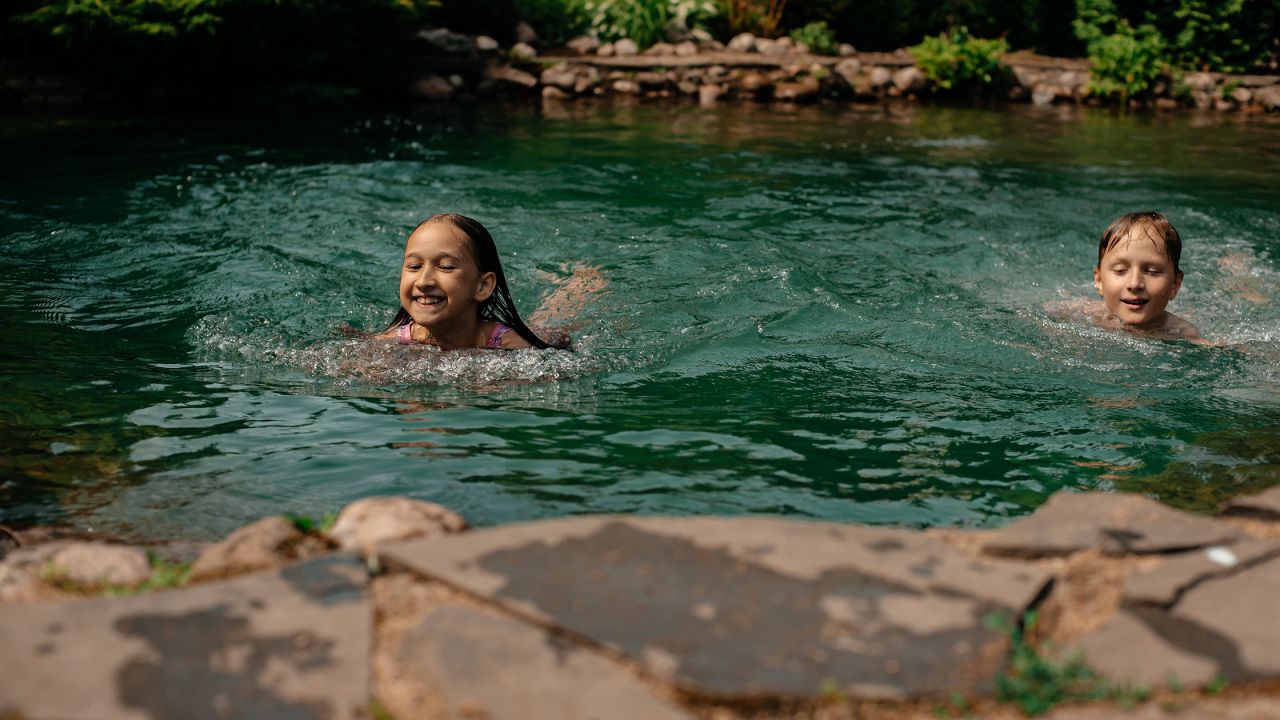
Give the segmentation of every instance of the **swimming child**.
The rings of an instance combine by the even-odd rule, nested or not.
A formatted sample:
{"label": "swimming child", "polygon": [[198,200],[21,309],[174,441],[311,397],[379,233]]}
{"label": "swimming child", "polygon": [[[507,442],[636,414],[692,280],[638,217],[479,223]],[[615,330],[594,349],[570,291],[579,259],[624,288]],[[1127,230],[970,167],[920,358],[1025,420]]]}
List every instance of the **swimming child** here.
{"label": "swimming child", "polygon": [[439,214],[426,219],[411,232],[406,243],[399,286],[401,307],[392,322],[376,337],[433,344],[445,349],[480,348],[502,349],[568,347],[571,339],[564,330],[546,329],[536,332],[522,320],[510,295],[495,244],[489,232],[476,220],[458,214]]}
{"label": "swimming child", "polygon": [[1100,327],[1123,329],[1162,339],[1182,339],[1198,344],[1213,344],[1200,336],[1196,326],[1166,310],[1168,305],[1177,295],[1183,283],[1183,273],[1180,268],[1181,240],[1177,231],[1163,214],[1149,211],[1130,213],[1114,220],[1104,232],[1099,243],[1098,262],[1094,269],[1094,284],[1102,299],[1101,303],[1091,303],[1089,318]]}

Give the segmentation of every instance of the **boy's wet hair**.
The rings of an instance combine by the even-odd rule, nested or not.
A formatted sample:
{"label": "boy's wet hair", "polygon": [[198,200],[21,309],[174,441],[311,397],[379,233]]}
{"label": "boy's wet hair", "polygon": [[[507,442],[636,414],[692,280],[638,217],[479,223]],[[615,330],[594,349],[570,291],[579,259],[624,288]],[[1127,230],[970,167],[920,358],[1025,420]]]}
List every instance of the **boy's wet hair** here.
{"label": "boy's wet hair", "polygon": [[[474,219],[454,213],[443,213],[429,217],[418,225],[413,232],[429,224],[440,222],[447,223],[463,234],[481,273],[493,272],[496,280],[494,292],[478,306],[478,316],[481,321],[503,323],[534,347],[544,349],[552,346],[537,335],[521,319],[510,294],[494,240],[485,227]],[[402,307],[388,327],[389,329],[408,324],[412,319],[407,310]]]}
{"label": "boy's wet hair", "polygon": [[1099,267],[1105,254],[1120,242],[1134,233],[1141,233],[1154,243],[1158,240],[1163,241],[1165,253],[1171,262],[1175,273],[1180,273],[1180,258],[1182,247],[1180,235],[1164,214],[1152,211],[1144,211],[1126,214],[1113,221],[1104,232],[1099,243],[1098,260]]}

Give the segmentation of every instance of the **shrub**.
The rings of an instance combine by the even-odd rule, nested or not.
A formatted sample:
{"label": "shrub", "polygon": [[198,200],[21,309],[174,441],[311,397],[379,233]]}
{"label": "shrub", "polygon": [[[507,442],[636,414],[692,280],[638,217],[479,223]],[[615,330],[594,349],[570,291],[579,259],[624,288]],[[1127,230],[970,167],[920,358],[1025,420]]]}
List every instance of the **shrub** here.
{"label": "shrub", "polygon": [[795,42],[806,45],[812,52],[827,55],[835,55],[838,51],[838,45],[834,33],[827,25],[826,21],[816,21],[807,24],[800,28],[791,31],[790,36]]}
{"label": "shrub", "polygon": [[588,11],[586,0],[517,0],[517,6],[521,17],[533,27],[543,42],[552,47],[562,46],[565,42],[586,32],[591,28],[591,15]]}
{"label": "shrub", "polygon": [[688,27],[695,27],[712,19],[720,13],[720,7],[712,0],[585,0],[584,5],[590,18],[590,32],[603,41],[613,41],[623,38],[634,40],[641,48],[663,39],[666,28],[673,22]]}
{"label": "shrub", "polygon": [[730,31],[734,33],[749,32],[759,36],[772,37],[776,34],[787,0],[722,0]]}
{"label": "shrub", "polygon": [[1008,69],[1003,63],[1003,56],[1010,48],[1003,38],[983,39],[972,37],[966,28],[959,27],[946,34],[926,38],[910,49],[916,64],[935,88],[945,91],[964,89],[978,89],[1004,83],[1008,76]]}
{"label": "shrub", "polygon": [[1152,25],[1144,24],[1135,29],[1124,19],[1119,16],[1113,0],[1077,0],[1078,17],[1075,22],[1076,33],[1085,42],[1091,65],[1090,91],[1094,94],[1125,100],[1146,95],[1159,78],[1171,72],[1165,41]]}

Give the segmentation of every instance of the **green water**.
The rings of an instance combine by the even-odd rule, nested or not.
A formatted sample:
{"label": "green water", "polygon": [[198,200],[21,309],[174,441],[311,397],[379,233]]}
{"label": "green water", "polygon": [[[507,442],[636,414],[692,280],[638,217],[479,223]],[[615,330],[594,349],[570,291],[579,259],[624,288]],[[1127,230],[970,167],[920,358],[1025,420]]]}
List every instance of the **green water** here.
{"label": "green water", "polygon": [[[363,496],[397,493],[443,503],[481,526],[577,513],[766,514],[913,526],[992,526],[1029,512],[1060,488],[1143,491],[1187,508],[1210,509],[1223,497],[1280,481],[1280,117],[1153,116],[1057,110],[701,108],[583,104],[560,107],[489,106],[388,114],[232,117],[11,117],[0,121],[5,171],[0,177],[0,354],[0,523],[65,523],[135,535],[208,538],[263,515],[287,511],[320,514]],[[517,302],[527,315],[574,263],[600,266],[610,289],[583,313],[577,352],[453,353],[342,338],[335,324],[382,327],[395,311],[402,240],[418,219],[446,210],[479,218],[496,237]],[[1091,294],[1097,236],[1114,216],[1140,208],[1166,211],[1185,240],[1185,289],[1171,307],[1232,348],[1202,348],[1108,332],[1046,316],[1045,302]]]}

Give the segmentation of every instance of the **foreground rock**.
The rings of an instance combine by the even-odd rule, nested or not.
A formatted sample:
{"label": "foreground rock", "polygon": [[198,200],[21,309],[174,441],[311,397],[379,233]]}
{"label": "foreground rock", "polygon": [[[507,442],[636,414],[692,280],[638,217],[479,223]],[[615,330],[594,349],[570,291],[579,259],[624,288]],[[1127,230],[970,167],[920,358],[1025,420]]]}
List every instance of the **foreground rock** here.
{"label": "foreground rock", "polygon": [[370,608],[362,593],[367,577],[357,558],[339,555],[189,590],[126,598],[79,600],[5,608],[0,617],[0,717],[49,718],[200,718],[245,717],[310,719],[366,717],[368,707],[368,660],[371,647]]}
{"label": "foreground rock", "polygon": [[1018,617],[1046,585],[1048,573],[1022,564],[972,560],[951,547],[906,531],[763,519],[669,519],[593,518],[543,522],[383,547],[382,563],[459,587],[520,616],[592,639],[642,665],[648,672],[691,693],[714,697],[800,696],[819,697],[834,690],[866,698],[904,698],[938,693],[942,688],[964,692],[989,692],[1004,662],[1004,638],[983,626],[992,611]]}
{"label": "foreground rock", "polygon": [[364,499],[351,503],[340,512],[333,526],[327,533],[340,549],[370,554],[379,543],[416,538],[439,536],[460,532],[468,528],[467,522],[459,515],[439,505],[403,497],[383,497]]}

